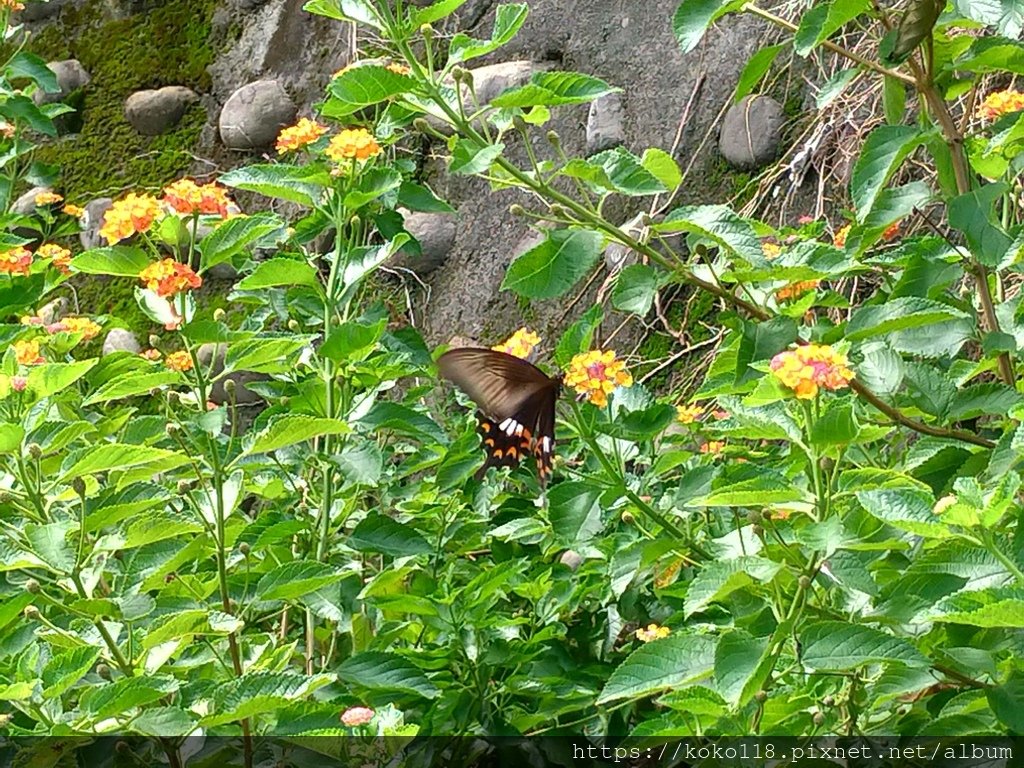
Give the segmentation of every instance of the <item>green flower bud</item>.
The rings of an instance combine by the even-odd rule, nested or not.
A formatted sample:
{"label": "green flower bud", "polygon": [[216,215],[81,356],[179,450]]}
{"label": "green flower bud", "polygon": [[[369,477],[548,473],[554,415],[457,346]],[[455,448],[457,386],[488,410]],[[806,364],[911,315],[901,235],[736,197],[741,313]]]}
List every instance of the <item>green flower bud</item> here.
{"label": "green flower bud", "polygon": [[35,578],[31,578],[26,581],[25,586],[26,591],[33,594],[38,594],[41,590],[41,585]]}
{"label": "green flower bud", "polygon": [[35,620],[39,619],[40,615],[40,611],[34,605],[30,605],[25,607],[23,614],[25,618],[31,620]]}
{"label": "green flower bud", "polygon": [[32,458],[37,460],[42,457],[42,450],[41,446],[37,443],[33,442],[28,444],[27,449],[28,453]]}
{"label": "green flower bud", "polygon": [[237,384],[235,380],[231,379],[227,379],[224,383],[224,387],[225,391],[228,395],[233,395],[237,388]]}
{"label": "green flower bud", "polygon": [[75,477],[71,484],[74,491],[80,498],[84,498],[86,491],[86,483],[82,477]]}
{"label": "green flower bud", "polygon": [[250,546],[247,542],[240,542],[238,548],[240,553],[244,556],[248,556],[251,550]]}
{"label": "green flower bud", "polygon": [[184,495],[190,490],[191,486],[191,482],[183,479],[178,481],[177,486],[177,491],[179,495]]}
{"label": "green flower bud", "polygon": [[825,721],[825,717],[823,713],[819,711],[814,714],[812,720],[814,725],[818,727],[822,726]]}
{"label": "green flower bud", "polygon": [[803,575],[798,579],[798,583],[801,588],[806,589],[811,586],[811,579],[807,575]]}
{"label": "green flower bud", "polygon": [[509,206],[508,211],[510,215],[518,217],[526,216],[526,210],[519,204],[513,204]]}
{"label": "green flower bud", "polygon": [[288,329],[294,332],[298,331],[301,327],[299,323],[295,318],[290,318],[287,324]]}
{"label": "green flower bud", "polygon": [[109,681],[112,676],[110,667],[105,664],[101,663],[96,666],[96,673],[102,678]]}
{"label": "green flower bud", "polygon": [[213,316],[214,320],[218,322],[222,321],[226,315],[226,311],[222,308],[218,308],[214,311]]}

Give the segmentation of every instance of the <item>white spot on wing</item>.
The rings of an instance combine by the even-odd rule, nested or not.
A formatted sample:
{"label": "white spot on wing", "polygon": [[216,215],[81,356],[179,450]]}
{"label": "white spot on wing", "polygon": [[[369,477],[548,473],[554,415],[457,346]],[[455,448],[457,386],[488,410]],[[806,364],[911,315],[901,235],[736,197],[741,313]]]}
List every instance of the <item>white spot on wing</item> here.
{"label": "white spot on wing", "polygon": [[509,436],[513,435],[513,433],[517,431],[515,430],[523,428],[513,419],[510,418],[506,420],[508,422],[506,427],[504,429],[505,433]]}
{"label": "white spot on wing", "polygon": [[510,424],[514,423],[513,418],[507,418],[500,423],[498,428],[504,432]]}

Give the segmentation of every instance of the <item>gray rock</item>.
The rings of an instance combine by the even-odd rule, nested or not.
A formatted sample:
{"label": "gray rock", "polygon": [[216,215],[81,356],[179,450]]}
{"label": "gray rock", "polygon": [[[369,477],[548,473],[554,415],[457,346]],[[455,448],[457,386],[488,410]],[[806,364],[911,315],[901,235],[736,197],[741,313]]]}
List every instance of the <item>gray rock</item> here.
{"label": "gray rock", "polygon": [[724,117],[719,139],[719,148],[724,158],[736,168],[748,170],[763,167],[775,159],[779,153],[785,116],[782,106],[769,96],[753,95],[746,97],[729,109]]}
{"label": "gray rock", "polygon": [[34,213],[36,207],[35,200],[35,195],[45,192],[53,192],[53,189],[49,187],[39,186],[31,189],[19,197],[11,206],[11,212],[16,214],[27,215]]}
{"label": "gray rock", "polygon": [[69,303],[65,297],[58,297],[49,302],[39,309],[37,316],[42,319],[44,325],[49,325],[55,323],[66,315],[68,311]]}
{"label": "gray rock", "polygon": [[105,212],[112,206],[113,202],[112,198],[98,198],[87,203],[84,207],[84,213],[81,219],[81,228],[79,236],[83,249],[88,250],[105,244],[99,236],[99,231],[102,225]]}
{"label": "gray rock", "polygon": [[586,153],[590,155],[625,144],[624,111],[620,93],[611,93],[597,99],[590,104],[586,130]]}
{"label": "gray rock", "polygon": [[[225,388],[225,382],[230,381],[235,383],[234,402],[238,405],[254,405],[262,402],[262,398],[247,388],[247,384],[268,380],[268,375],[241,371],[229,375],[214,384],[209,395],[210,400],[218,405],[232,401]],[[206,369],[213,363],[213,376],[218,376],[223,369],[226,345],[220,344],[207,343],[200,346],[196,353],[200,364]]]}
{"label": "gray rock", "polygon": [[400,250],[390,261],[388,266],[399,269],[408,269],[423,277],[434,271],[443,264],[454,245],[456,237],[456,223],[452,216],[444,214],[403,211],[405,228],[419,243],[421,252],[417,255],[414,250],[407,248]]}
{"label": "gray rock", "polygon": [[57,15],[67,0],[30,0],[24,3],[25,7],[22,11],[18,12],[17,17],[19,21],[30,22],[40,21],[51,17]]}
{"label": "gray rock", "polygon": [[[527,83],[534,73],[546,69],[546,65],[526,60],[515,60],[469,69],[477,99],[482,104],[487,103],[506,89],[522,86]],[[468,98],[468,90],[464,89],[464,103],[468,106],[472,104],[472,100]]]}
{"label": "gray rock", "polygon": [[129,352],[133,354],[137,354],[141,351],[141,347],[136,337],[131,331],[119,328],[115,328],[108,332],[102,346],[102,355],[105,356],[121,351]]}
{"label": "gray rock", "polygon": [[573,550],[565,550],[562,554],[559,560],[560,563],[573,571],[576,571],[582,563],[583,559],[581,555]]}
{"label": "gray rock", "polygon": [[297,111],[295,104],[277,80],[260,80],[243,86],[235,91],[223,106],[219,119],[220,138],[229,149],[244,150],[267,148],[273,144],[281,128],[294,122]]}
{"label": "gray rock", "polygon": [[47,67],[55,74],[59,91],[52,93],[47,93],[41,90],[36,90],[32,95],[33,101],[38,105],[54,103],[63,101],[74,91],[83,87],[90,82],[91,78],[89,74],[76,58],[48,63]]}
{"label": "gray rock", "polygon": [[190,105],[198,101],[198,95],[190,89],[183,86],[168,86],[155,90],[144,90],[133,93],[125,101],[125,115],[127,120],[141,135],[158,135],[176,126]]}

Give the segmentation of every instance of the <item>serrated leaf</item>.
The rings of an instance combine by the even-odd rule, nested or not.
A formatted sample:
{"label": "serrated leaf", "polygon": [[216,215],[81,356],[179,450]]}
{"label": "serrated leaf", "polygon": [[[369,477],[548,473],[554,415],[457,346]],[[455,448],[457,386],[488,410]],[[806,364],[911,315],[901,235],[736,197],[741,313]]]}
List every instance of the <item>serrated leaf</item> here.
{"label": "serrated leaf", "polygon": [[816,47],[829,38],[844,25],[871,7],[868,0],[832,0],[834,1],[812,7],[801,16],[799,26],[795,34],[793,44],[794,50],[799,56],[805,57]]}
{"label": "serrated leaf", "polygon": [[701,611],[713,602],[723,599],[733,592],[756,583],[767,583],[782,569],[780,564],[755,556],[742,556],[734,559],[711,562],[699,571],[688,588],[684,604],[684,612],[687,617]]}
{"label": "serrated leaf", "polygon": [[395,694],[414,694],[430,700],[439,695],[438,689],[415,664],[398,654],[383,652],[363,652],[350,657],[341,663],[338,669],[338,678],[342,681],[361,688]]}
{"label": "serrated leaf", "polygon": [[227,186],[254,192],[270,197],[312,207],[320,201],[325,189],[331,186],[331,178],[327,172],[312,166],[297,166],[282,164],[252,165],[235,169],[219,176],[218,181]]}
{"label": "serrated leaf", "polygon": [[232,217],[222,222],[198,244],[198,249],[202,257],[202,269],[206,270],[215,265],[230,261],[234,256],[272,233],[284,231],[284,223],[275,215],[266,212],[252,215]]}
{"label": "serrated leaf", "polygon": [[615,287],[612,296],[613,306],[620,311],[632,313],[644,318],[649,312],[663,280],[664,275],[650,265],[640,264],[633,264],[623,268],[616,279]]}
{"label": "serrated leaf", "polygon": [[124,469],[159,462],[164,468],[172,468],[189,462],[189,457],[179,452],[147,446],[112,443],[105,443],[90,449],[77,459],[62,473],[61,480],[67,482],[80,476]]}
{"label": "serrated leaf", "polygon": [[241,677],[222,682],[215,688],[213,711],[200,721],[203,726],[212,727],[278,710],[288,703],[306,698],[318,689],[335,681],[334,674],[316,674],[308,676],[294,673],[251,672]]}
{"label": "serrated leaf", "polygon": [[318,284],[317,271],[305,261],[287,258],[275,258],[260,263],[253,272],[240,281],[236,287],[240,290],[259,290],[264,288],[299,285],[314,286]]}
{"label": "serrated leaf", "polygon": [[79,708],[96,722],[115,716],[124,716],[131,710],[156,701],[178,690],[179,684],[176,679],[166,676],[126,677],[104,685],[87,688],[79,699]]}
{"label": "serrated leaf", "polygon": [[743,706],[764,683],[761,672],[769,643],[768,638],[756,638],[742,630],[734,630],[722,636],[715,650],[715,679],[717,690],[733,706]]}
{"label": "serrated leaf", "polygon": [[596,703],[599,706],[626,698],[635,699],[665,691],[682,688],[710,675],[714,670],[715,642],[712,636],[677,633],[666,638],[647,643],[632,653],[612,672]]}
{"label": "serrated leaf", "polygon": [[262,600],[287,600],[297,598],[340,580],[344,574],[327,564],[314,561],[295,561],[281,565],[263,576],[256,586],[256,596]]}
{"label": "serrated leaf", "polygon": [[96,358],[69,363],[50,363],[33,366],[30,370],[27,377],[27,389],[37,398],[44,398],[65,390],[89,372],[96,363]]}
{"label": "serrated leaf", "polygon": [[450,64],[464,62],[490,53],[505,45],[514,37],[526,19],[529,9],[525,3],[498,4],[490,40],[474,39],[461,32],[455,34],[452,38],[449,48],[448,60]]}
{"label": "serrated leaf", "polygon": [[929,662],[926,657],[905,639],[866,626],[835,621],[825,621],[808,626],[799,635],[802,650],[801,660],[805,666],[814,671],[843,671],[874,663],[894,663],[914,667],[927,666]]}
{"label": "serrated leaf", "polygon": [[740,217],[725,205],[704,205],[678,208],[669,213],[662,222],[654,225],[654,229],[664,232],[688,232],[705,237],[713,241],[724,250],[743,260],[747,264],[757,266],[767,266],[760,239],[749,221]]}
{"label": "serrated leaf", "polygon": [[152,390],[167,386],[185,384],[184,377],[178,372],[165,369],[147,373],[116,378],[112,379],[96,390],[84,401],[84,405],[92,405],[149,393]]}
{"label": "serrated leaf", "polygon": [[887,301],[883,304],[863,306],[854,312],[847,326],[845,337],[851,341],[876,337],[898,331],[930,325],[953,319],[965,319],[968,315],[954,306],[919,297],[901,297]]}
{"label": "serrated leaf", "polygon": [[957,593],[946,598],[930,613],[928,618],[935,621],[987,628],[1024,628],[1024,591],[1016,587],[997,587]]}
{"label": "serrated leaf", "polygon": [[929,493],[917,490],[880,488],[870,490],[858,491],[855,495],[863,507],[873,516],[899,529],[913,534],[930,538],[945,538],[953,535],[941,518],[933,513],[934,501]]}
{"label": "serrated leaf", "polygon": [[592,230],[560,229],[546,232],[546,238],[542,243],[520,255],[508,268],[501,287],[529,299],[556,298],[565,294],[583,277],[587,275],[601,257],[602,236]]}
{"label": "serrated leaf", "polygon": [[499,108],[527,108],[535,106],[551,106],[589,102],[608,94],[622,90],[612,86],[598,78],[575,72],[549,71],[542,71],[532,74],[529,83],[523,86],[506,90],[491,100],[491,106]]}
{"label": "serrated leaf", "polygon": [[[770,69],[778,55],[786,46],[781,44],[764,47],[755,52],[748,60],[740,74],[735,91],[732,97],[733,103],[737,103],[752,92],[758,85]],[[810,10],[804,16],[810,15]]]}
{"label": "serrated leaf", "polygon": [[558,541],[566,546],[589,541],[602,531],[601,508],[599,502],[602,490],[589,483],[568,481],[555,486],[548,492],[549,516],[552,529]]}
{"label": "serrated leaf", "polygon": [[137,277],[141,271],[151,264],[152,258],[141,249],[134,246],[112,246],[91,249],[83,252],[74,257],[70,264],[72,270],[79,273],[130,277]]}
{"label": "serrated leaf", "polygon": [[908,156],[929,137],[915,127],[883,125],[874,129],[864,143],[851,175],[851,194],[859,222],[863,222],[872,211],[877,197]]}
{"label": "serrated leaf", "polygon": [[336,419],[322,418],[299,414],[291,414],[277,418],[261,431],[253,436],[250,442],[243,451],[243,455],[250,455],[272,451],[319,436],[346,434],[351,431],[350,427],[342,421]]}
{"label": "serrated leaf", "polygon": [[383,514],[370,514],[361,521],[351,533],[347,542],[348,546],[360,551],[376,552],[396,557],[412,556],[432,552],[434,547],[413,527],[399,522]]}
{"label": "serrated leaf", "polygon": [[678,6],[673,16],[672,27],[674,35],[684,54],[690,52],[698,45],[706,30],[718,19],[726,14],[735,12],[743,6],[743,0],[733,0],[726,2],[719,0],[683,0]]}
{"label": "serrated leaf", "polygon": [[42,670],[43,698],[48,699],[58,697],[70,688],[84,676],[96,662],[100,655],[100,649],[90,646],[81,646],[54,655]]}

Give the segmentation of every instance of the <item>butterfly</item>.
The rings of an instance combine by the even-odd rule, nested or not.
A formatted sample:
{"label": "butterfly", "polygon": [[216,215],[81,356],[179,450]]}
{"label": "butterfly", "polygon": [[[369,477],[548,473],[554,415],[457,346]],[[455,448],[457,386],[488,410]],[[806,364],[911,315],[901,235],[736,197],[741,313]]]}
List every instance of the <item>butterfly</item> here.
{"label": "butterfly", "polygon": [[562,377],[549,377],[533,364],[512,355],[488,349],[467,347],[452,350],[441,356],[437,362],[441,375],[462,389],[479,406],[478,425],[488,457],[480,472],[480,476],[491,466],[518,466],[522,459],[532,454],[536,461],[539,480],[543,488],[550,476],[555,442],[555,408],[562,386]]}

